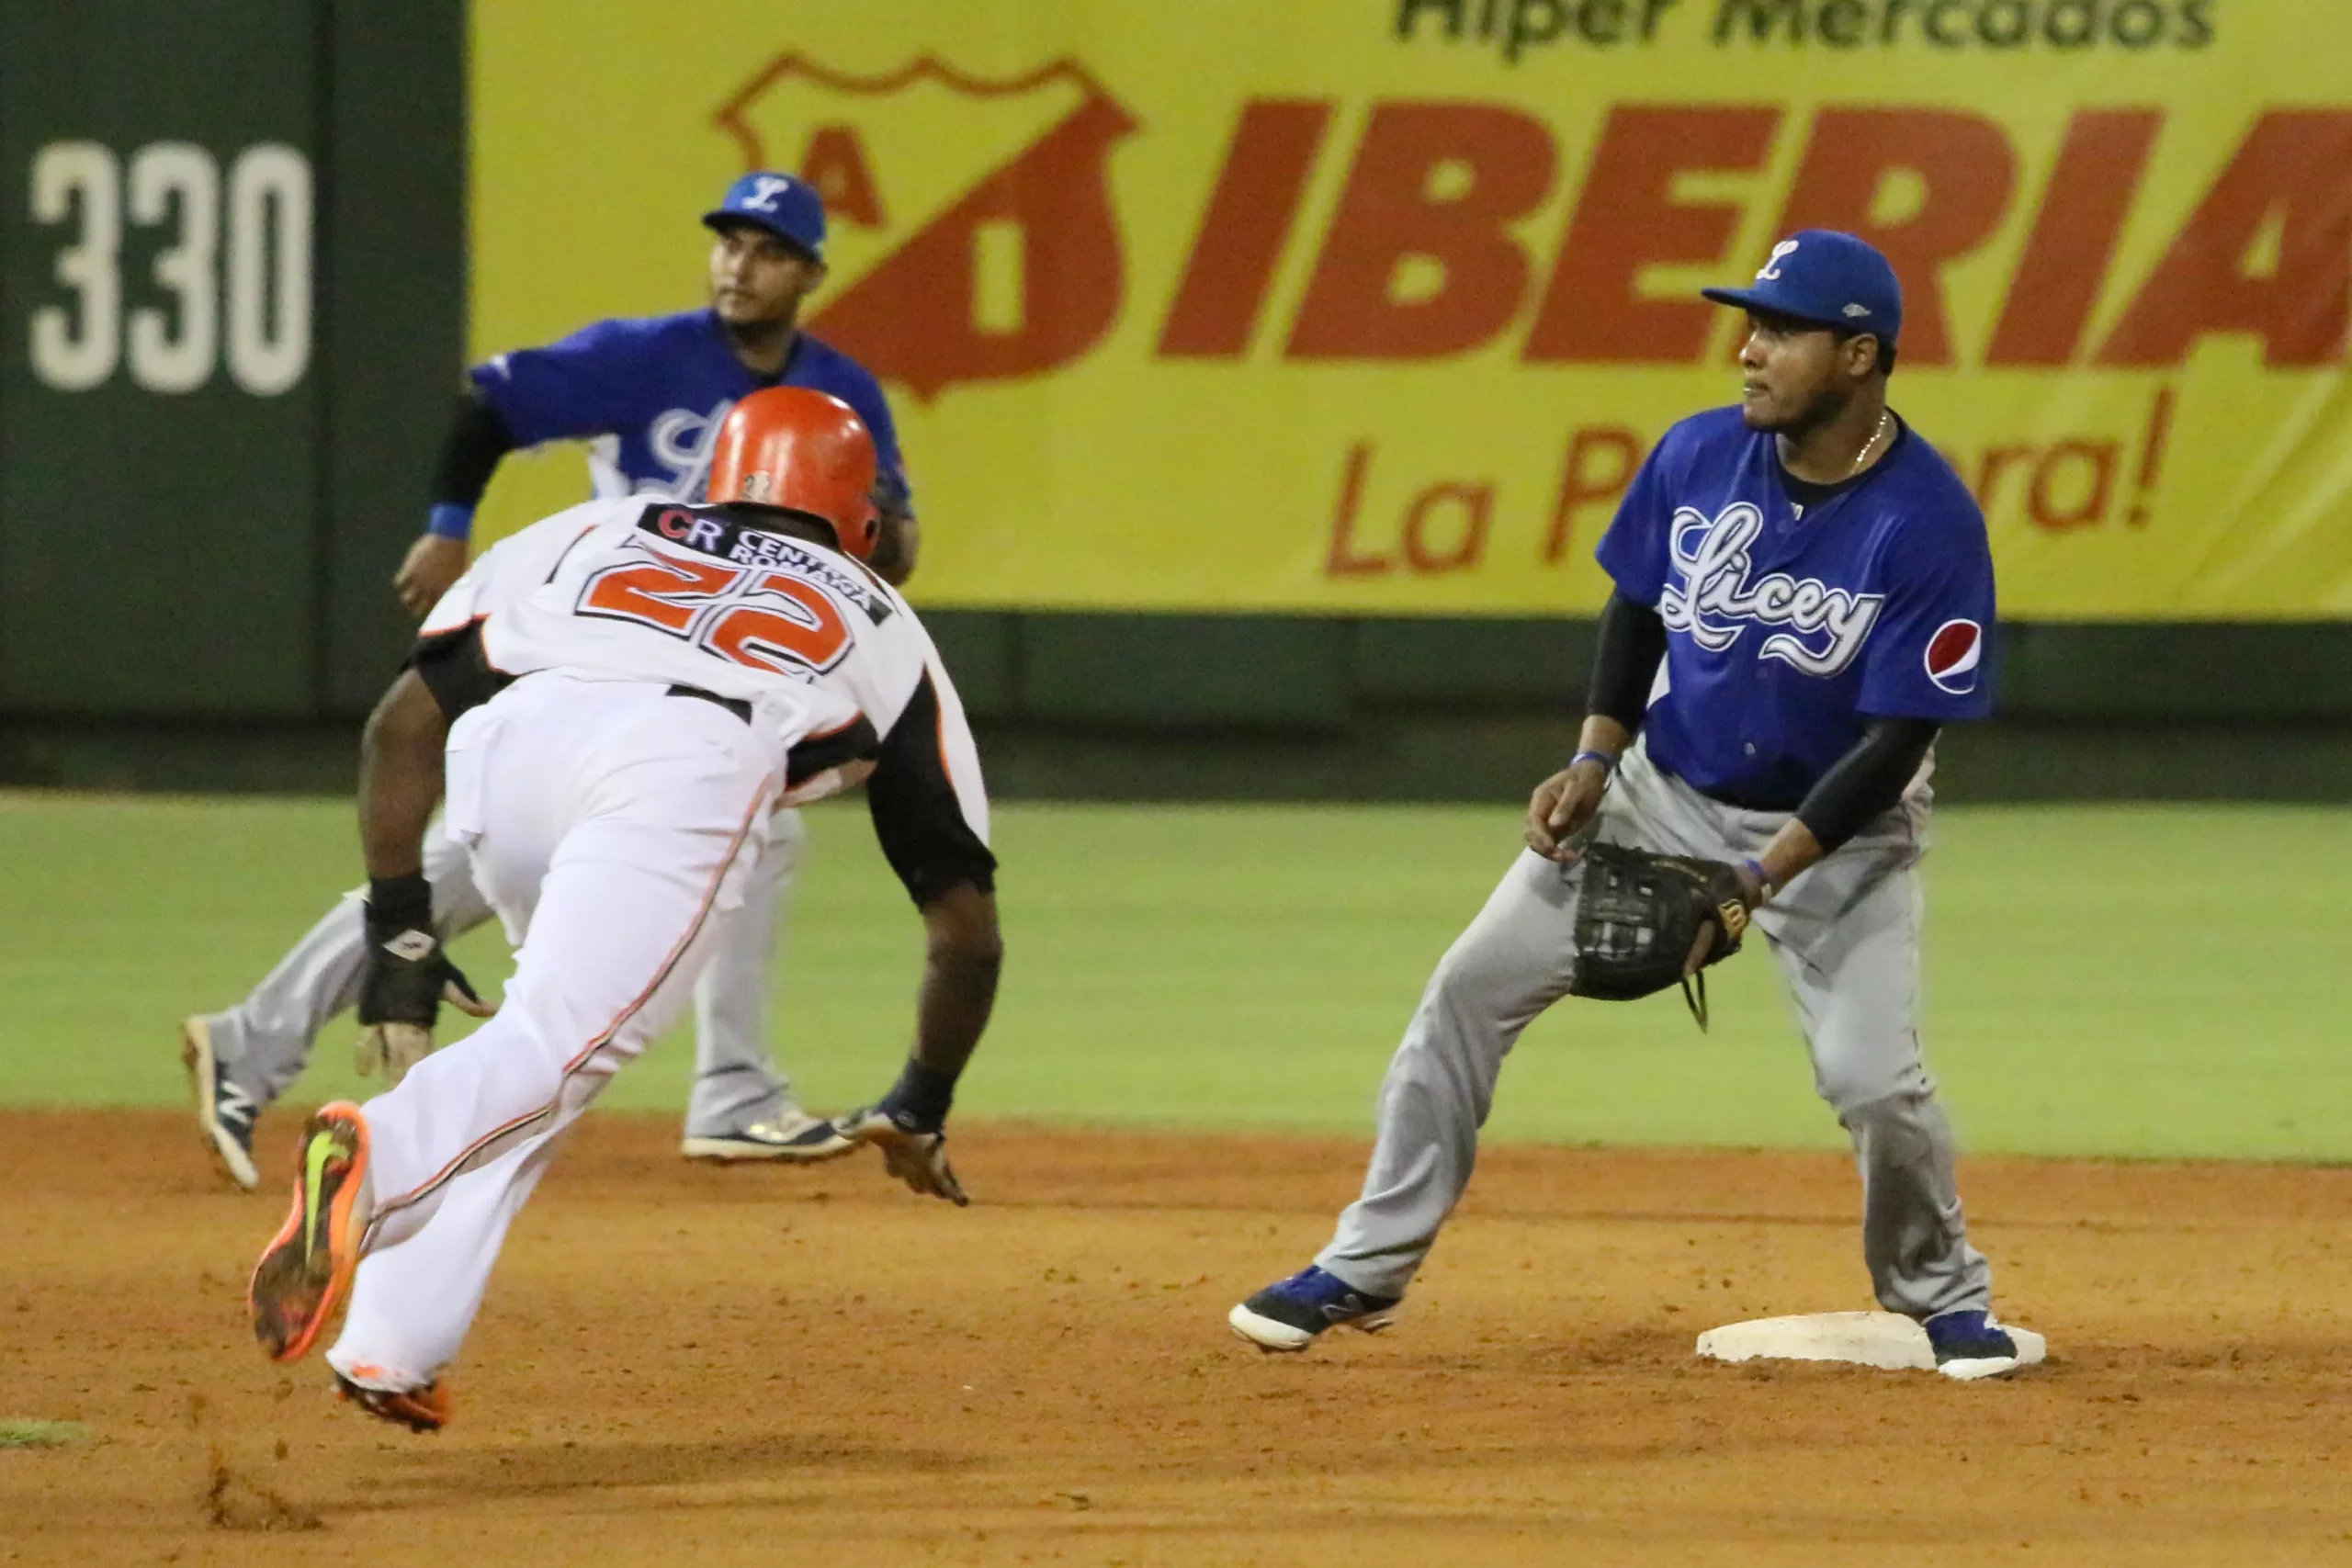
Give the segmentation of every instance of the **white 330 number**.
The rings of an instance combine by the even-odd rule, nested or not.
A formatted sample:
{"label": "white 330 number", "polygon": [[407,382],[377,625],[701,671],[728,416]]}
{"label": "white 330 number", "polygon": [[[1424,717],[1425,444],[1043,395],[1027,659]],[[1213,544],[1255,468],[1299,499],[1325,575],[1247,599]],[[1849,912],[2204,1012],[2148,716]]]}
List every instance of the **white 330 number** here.
{"label": "white 330 number", "polygon": [[[74,295],[73,305],[45,305],[30,315],[30,362],[40,381],[60,391],[85,391],[107,382],[122,359],[125,340],[120,260],[124,219],[141,227],[171,225],[169,240],[153,262],[153,279],[171,307],[142,306],[128,313],[128,359],[131,380],[147,390],[170,394],[192,392],[209,380],[221,355],[224,317],[227,368],[236,386],[255,396],[276,396],[298,385],[307,369],[311,345],[312,181],[310,164],[301,152],[277,142],[250,146],[230,164],[224,205],[219,164],[209,151],[191,143],[162,141],[138,149],[129,161],[127,203],[122,168],[113,150],[94,141],[70,141],[42,146],[32,160],[28,212],[38,225],[75,224],[73,242],[57,252],[54,279]],[[224,231],[228,246],[225,288],[219,260]]]}

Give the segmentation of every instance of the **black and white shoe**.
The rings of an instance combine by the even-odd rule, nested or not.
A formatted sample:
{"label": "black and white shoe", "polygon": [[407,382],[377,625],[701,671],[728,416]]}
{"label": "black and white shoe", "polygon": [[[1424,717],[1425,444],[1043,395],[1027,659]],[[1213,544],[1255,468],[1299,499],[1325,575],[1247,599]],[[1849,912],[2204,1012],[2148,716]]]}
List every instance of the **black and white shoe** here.
{"label": "black and white shoe", "polygon": [[760,1122],[724,1134],[686,1135],[682,1144],[682,1152],[686,1158],[716,1162],[779,1161],[789,1163],[814,1163],[832,1159],[857,1147],[857,1140],[842,1134],[831,1120],[810,1115],[794,1106],[786,1106],[775,1121]]}
{"label": "black and white shoe", "polygon": [[230,1078],[218,1058],[212,1039],[211,1020],[199,1014],[184,1020],[180,1028],[183,1062],[189,1073],[201,1137],[226,1175],[240,1187],[250,1191],[258,1188],[259,1179],[253,1156],[253,1134],[260,1106],[255,1098]]}

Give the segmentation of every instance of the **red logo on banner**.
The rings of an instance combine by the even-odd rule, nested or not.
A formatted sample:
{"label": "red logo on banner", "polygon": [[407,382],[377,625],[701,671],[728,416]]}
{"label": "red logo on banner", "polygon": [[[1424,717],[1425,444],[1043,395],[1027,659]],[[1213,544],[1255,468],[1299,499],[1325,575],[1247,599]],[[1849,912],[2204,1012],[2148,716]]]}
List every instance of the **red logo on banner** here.
{"label": "red logo on banner", "polygon": [[1955,695],[1966,695],[1974,690],[1983,650],[1983,634],[1979,624],[1968,619],[1952,619],[1939,626],[1928,643],[1924,657],[1925,669],[1931,682],[1940,690]]}
{"label": "red logo on banner", "polygon": [[741,147],[748,167],[794,169],[824,194],[834,231],[828,249],[842,286],[809,324],[811,330],[926,400],[954,382],[1027,378],[1078,358],[1093,346],[1118,318],[1124,293],[1124,256],[1109,196],[1108,154],[1139,123],[1076,62],[1064,59],[1016,78],[994,82],[967,75],[927,54],[884,76],[845,75],[790,51],[765,65],[715,117]]}

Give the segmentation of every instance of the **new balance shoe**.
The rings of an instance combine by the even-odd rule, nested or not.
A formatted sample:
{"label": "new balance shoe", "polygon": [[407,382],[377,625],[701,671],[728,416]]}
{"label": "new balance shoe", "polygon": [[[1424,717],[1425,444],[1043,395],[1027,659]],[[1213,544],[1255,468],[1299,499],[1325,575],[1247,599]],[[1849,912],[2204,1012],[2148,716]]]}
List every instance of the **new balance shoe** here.
{"label": "new balance shoe", "polygon": [[685,1136],[681,1150],[686,1158],[717,1162],[762,1161],[812,1163],[829,1160],[856,1148],[858,1141],[841,1133],[831,1120],[813,1116],[795,1107],[787,1107],[775,1121],[755,1123],[729,1133]]}
{"label": "new balance shoe", "polygon": [[1937,1370],[1945,1376],[1966,1381],[1999,1376],[2017,1370],[2023,1363],[2017,1343],[2008,1331],[1985,1310],[1963,1309],[1929,1317],[1923,1325],[1937,1361]]}
{"label": "new balance shoe", "polygon": [[298,1145],[293,1203],[288,1218],[258,1260],[248,1290],[254,1337],[271,1359],[288,1362],[307,1354],[349,1292],[367,1217],[360,1208],[369,1164],[368,1132],[360,1108],[345,1100],[323,1106],[307,1121]]}
{"label": "new balance shoe", "polygon": [[232,1080],[217,1056],[209,1020],[200,1015],[186,1018],[180,1026],[181,1052],[196,1100],[197,1118],[203,1142],[225,1174],[242,1189],[257,1190],[260,1177],[251,1154],[254,1128],[259,1109],[256,1099]]}
{"label": "new balance shoe", "polygon": [[1315,1265],[1261,1290],[1231,1310],[1227,1323],[1236,1335],[1270,1352],[1302,1352],[1324,1329],[1343,1325],[1370,1334],[1390,1327],[1399,1298],[1373,1295],[1360,1291]]}
{"label": "new balance shoe", "polygon": [[[454,1403],[447,1387],[438,1379],[417,1389],[391,1390],[370,1387],[337,1371],[335,1379],[340,1397],[367,1414],[420,1433],[435,1433],[447,1425],[454,1413]],[[365,1376],[371,1369],[356,1369]]]}

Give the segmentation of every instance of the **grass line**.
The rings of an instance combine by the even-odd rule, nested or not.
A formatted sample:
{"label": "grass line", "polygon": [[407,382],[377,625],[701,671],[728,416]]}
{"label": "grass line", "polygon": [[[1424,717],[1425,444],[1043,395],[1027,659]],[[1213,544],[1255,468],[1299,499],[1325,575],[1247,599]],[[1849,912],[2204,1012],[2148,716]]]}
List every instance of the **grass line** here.
{"label": "grass line", "polygon": [[[1077,807],[1014,803],[997,818],[1008,963],[997,1018],[958,1097],[963,1112],[1053,1122],[1366,1133],[1383,1069],[1434,962],[1482,903],[1517,841],[1512,807]],[[2341,1072],[2340,976],[2311,942],[2342,929],[2338,868],[2352,863],[2352,811],[2256,807],[1948,808],[1930,860],[1924,1038],[1967,1146],[1984,1151],[2139,1157],[2352,1159],[2352,1075]],[[229,1004],[358,875],[349,807],[340,802],[14,796],[0,806],[0,1104],[178,1104],[185,1099],[173,1033],[181,1013]],[[1770,965],[1758,953],[1716,970],[1714,1031],[1698,1034],[1675,997],[1628,1005],[1566,1003],[1535,1022],[1507,1066],[1489,1132],[1497,1138],[1606,1144],[1840,1147]],[[831,1108],[869,1100],[894,1077],[910,1038],[922,929],[854,804],[818,809],[781,964],[772,1034],[808,1104]],[[616,1081],[609,1104],[682,1110],[693,1056],[682,1030]],[[348,1023],[336,1023],[292,1096],[312,1102],[366,1089],[349,1071]],[[465,940],[458,956],[478,981],[501,983],[511,966],[494,928]]]}

